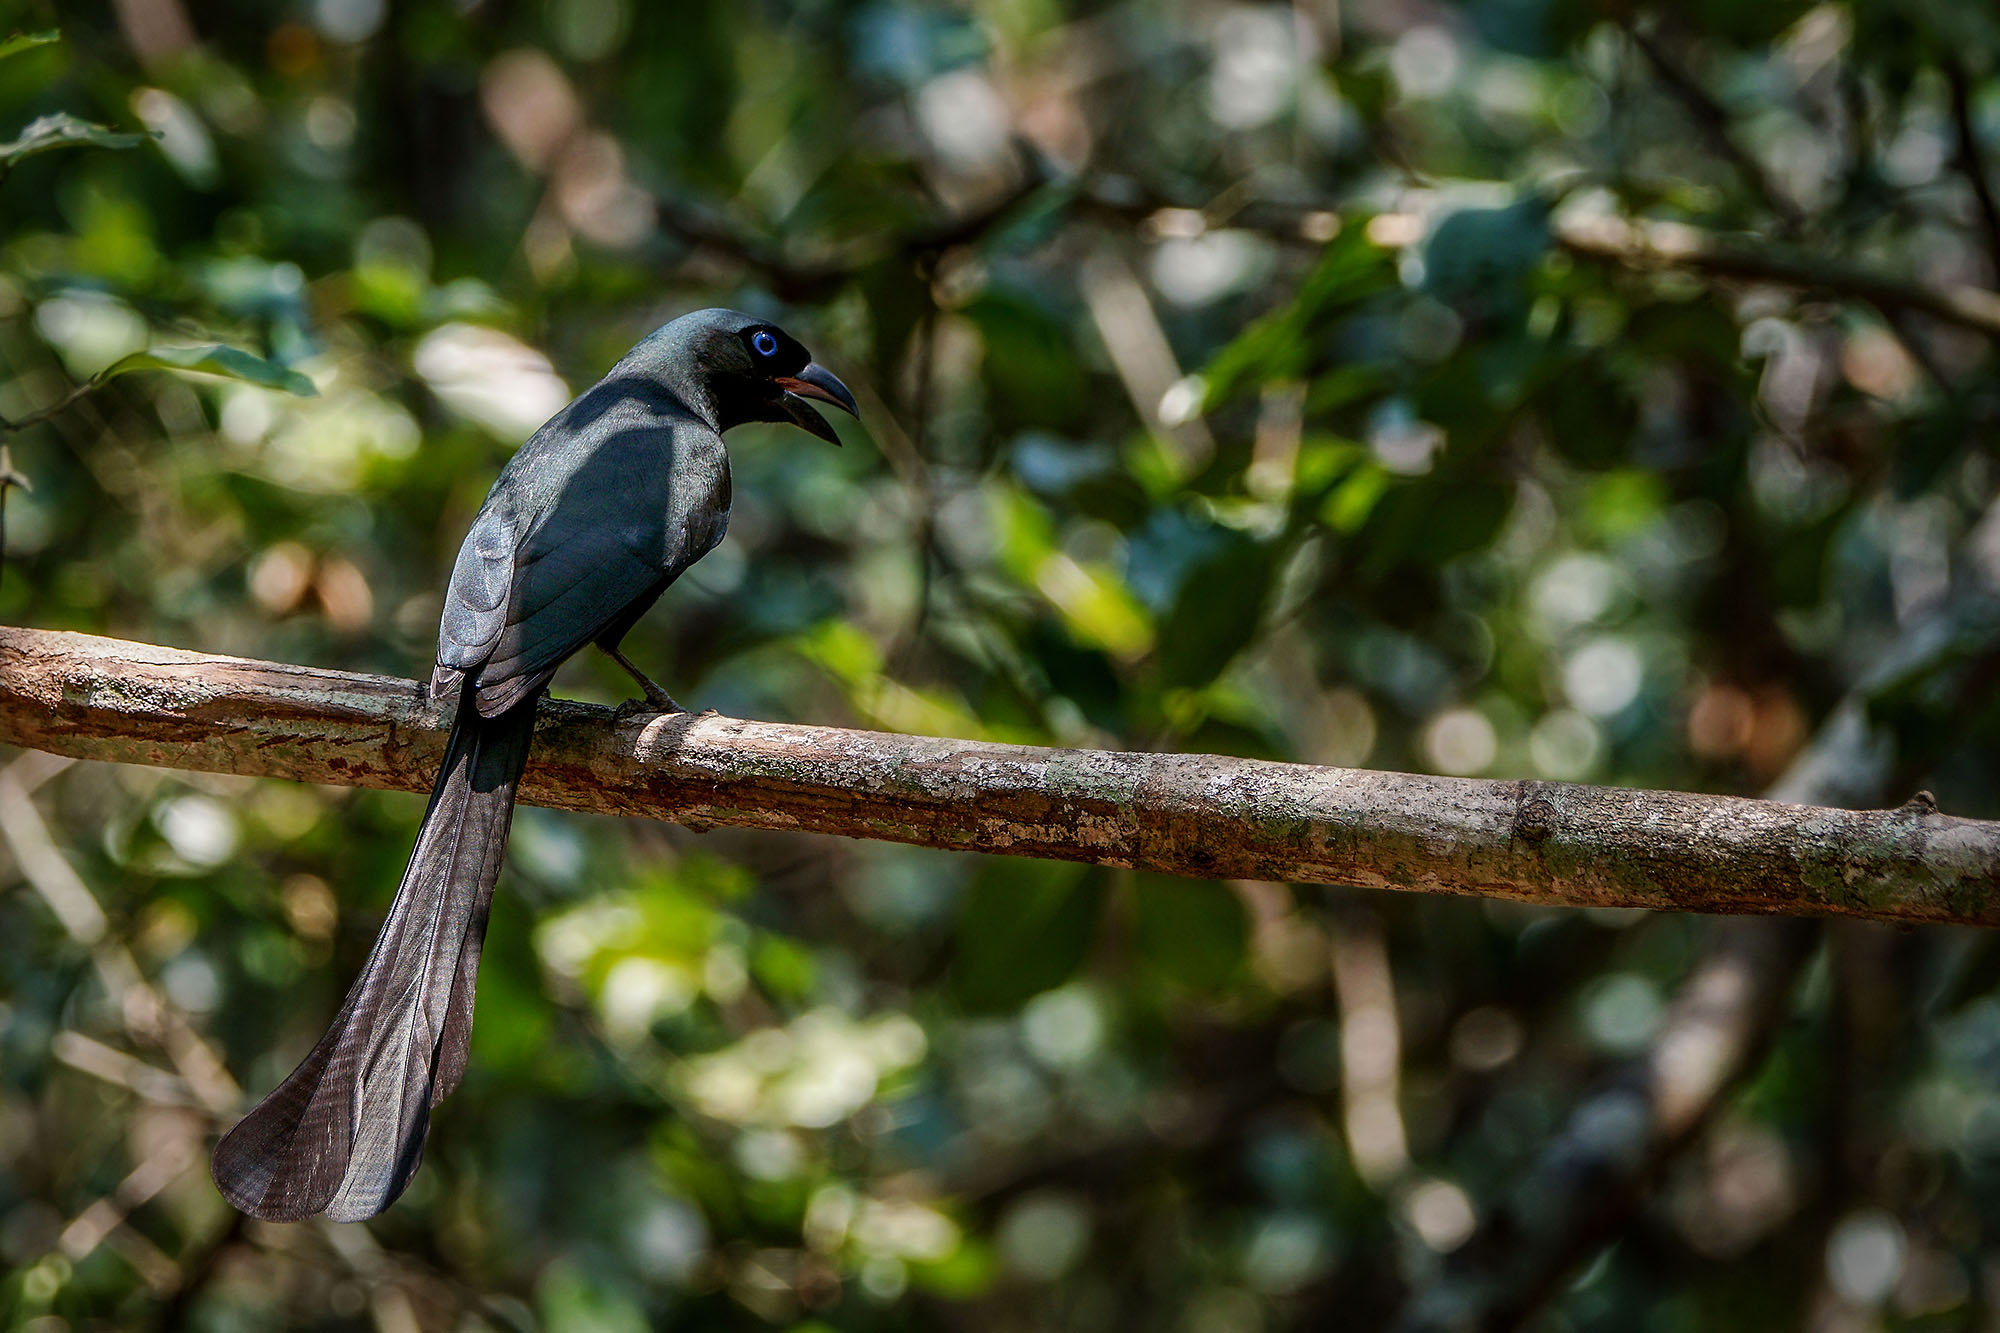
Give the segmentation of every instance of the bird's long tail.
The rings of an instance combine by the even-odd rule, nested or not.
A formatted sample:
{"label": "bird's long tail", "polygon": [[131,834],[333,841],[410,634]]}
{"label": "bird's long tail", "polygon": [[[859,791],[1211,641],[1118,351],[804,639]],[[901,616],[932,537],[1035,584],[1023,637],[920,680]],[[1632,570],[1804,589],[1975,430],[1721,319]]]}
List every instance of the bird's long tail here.
{"label": "bird's long tail", "polygon": [[223,1195],[240,1210],[265,1220],[295,1220],[321,1213],[340,1221],[362,1220],[382,1212],[406,1188],[420,1161],[431,1109],[456,1087],[466,1068],[476,977],[490,905],[509,834],[517,781],[528,757],[535,706],[533,698],[493,719],[478,716],[468,684],[412,857],[367,961],[326,1034],[294,1071],[220,1141],[213,1156],[212,1174]]}

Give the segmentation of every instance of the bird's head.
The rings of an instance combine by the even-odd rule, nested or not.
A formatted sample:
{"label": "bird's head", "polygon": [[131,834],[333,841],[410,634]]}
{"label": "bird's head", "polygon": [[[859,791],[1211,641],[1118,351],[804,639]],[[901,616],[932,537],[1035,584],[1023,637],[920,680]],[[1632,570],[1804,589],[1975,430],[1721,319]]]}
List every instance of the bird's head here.
{"label": "bird's head", "polygon": [[809,399],[829,404],[859,418],[855,398],[839,379],[812,360],[806,348],[771,322],[736,311],[716,308],[692,312],[666,324],[637,348],[634,355],[645,354],[650,370],[667,380],[688,405],[709,416],[718,429],[754,422],[792,423],[837,446],[841,442],[828,422],[809,403]]}

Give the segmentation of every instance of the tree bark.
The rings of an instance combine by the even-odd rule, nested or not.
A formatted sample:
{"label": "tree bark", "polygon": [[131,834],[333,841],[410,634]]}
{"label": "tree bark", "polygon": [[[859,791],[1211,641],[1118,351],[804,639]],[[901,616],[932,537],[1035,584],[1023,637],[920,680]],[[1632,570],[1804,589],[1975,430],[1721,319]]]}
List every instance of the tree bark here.
{"label": "tree bark", "polygon": [[[1137,867],[1166,873],[1469,894],[1550,904],[2000,925],[2000,823],[1946,817],[1924,795],[1894,810],[1849,811],[1730,797],[1530,781],[1456,779],[1208,756],[1067,750],[740,720],[709,714],[619,716],[603,706],[545,700],[520,798],[539,805],[684,822],[838,834],[943,848]],[[74,757],[395,790],[428,791],[451,715],[414,681],[210,655],[70,633],[0,628],[0,741]]]}

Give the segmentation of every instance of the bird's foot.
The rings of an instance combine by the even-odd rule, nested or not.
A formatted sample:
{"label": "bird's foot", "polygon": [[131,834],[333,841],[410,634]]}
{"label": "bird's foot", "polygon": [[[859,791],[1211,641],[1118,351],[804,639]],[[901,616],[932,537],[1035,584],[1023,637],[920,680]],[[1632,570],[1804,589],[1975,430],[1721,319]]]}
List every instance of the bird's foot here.
{"label": "bird's foot", "polygon": [[643,713],[662,714],[685,714],[691,711],[677,702],[666,690],[652,683],[642,698],[628,699],[618,706],[614,714],[615,721]]}
{"label": "bird's foot", "polygon": [[616,713],[617,718],[622,719],[636,713],[648,711],[663,714],[681,714],[689,711],[675,700],[667,690],[641,671],[614,646],[600,643],[600,647],[641,686],[643,698],[629,700],[619,706]]}

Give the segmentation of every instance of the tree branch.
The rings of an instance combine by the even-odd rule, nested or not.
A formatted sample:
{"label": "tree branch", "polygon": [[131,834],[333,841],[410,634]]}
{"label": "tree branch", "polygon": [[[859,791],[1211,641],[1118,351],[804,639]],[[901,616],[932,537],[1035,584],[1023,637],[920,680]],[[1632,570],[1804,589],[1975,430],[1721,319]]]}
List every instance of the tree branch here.
{"label": "tree branch", "polygon": [[[977,240],[1046,185],[1068,191],[1067,206],[1081,213],[1132,223],[1183,214],[1205,226],[1247,229],[1288,245],[1321,246],[1338,230],[1340,214],[1331,202],[1237,199],[1226,209],[1181,205],[1125,176],[1096,174],[1060,179],[1032,171],[986,204],[897,238],[857,244],[818,258],[792,258],[772,243],[736,229],[709,208],[665,197],[656,201],[659,223],[692,245],[730,259],[757,274],[780,298],[809,303],[823,300],[871,266],[898,255],[913,262]],[[1934,285],[1813,254],[1797,253],[1675,222],[1585,216],[1559,219],[1553,228],[1555,244],[1579,257],[1651,269],[1672,268],[1861,300],[1888,314],[1913,312],[2000,339],[2000,293],[1969,284]],[[1414,240],[1426,234],[1420,225],[1406,229]]]}
{"label": "tree branch", "polygon": [[655,215],[660,225],[693,247],[709,250],[753,271],[782,299],[803,304],[822,302],[873,265],[895,257],[914,263],[979,239],[1050,181],[1045,171],[1038,168],[1026,170],[1014,184],[987,201],[958,215],[942,217],[907,233],[857,243],[817,257],[793,257],[778,244],[739,229],[706,205],[662,195],[655,198]]}
{"label": "tree branch", "polygon": [[[1925,799],[1888,811],[1847,812],[1748,799],[1550,783],[1441,778],[1209,756],[1063,750],[683,715],[618,718],[603,706],[545,701],[521,799],[559,808],[877,839],[951,849],[1140,867],[1174,874],[1335,884],[1476,895],[1555,904],[2000,925],[2000,824],[1943,816]],[[222,657],[63,632],[0,628],[0,741],[84,758],[409,791],[427,791],[441,754],[451,707],[429,702],[417,682]]]}
{"label": "tree branch", "polygon": [[[2000,292],[1969,284],[1934,285],[1867,267],[1683,223],[1589,214],[1557,217],[1552,226],[1553,242],[1576,257],[1646,269],[1677,269],[1720,278],[1759,282],[1865,302],[1888,314],[1915,312],[1994,338],[2000,338]],[[1177,204],[1124,177],[1102,176],[1075,182],[1070,206],[1102,216],[1136,223],[1178,213],[1203,225],[1246,229],[1284,244],[1320,247],[1338,228],[1339,215],[1330,202],[1249,200],[1225,217]],[[1428,235],[1428,225],[1412,214],[1382,214],[1375,220],[1382,225],[1369,233],[1406,237],[1410,244]]]}
{"label": "tree branch", "polygon": [[1971,78],[1962,60],[1954,56],[1943,59],[1940,66],[1946,78],[1956,141],[1955,165],[1971,189],[1978,207],[1989,259],[1993,267],[1993,280],[2000,283],[2000,209],[1981,157],[1972,105]]}
{"label": "tree branch", "polygon": [[1610,216],[1585,216],[1562,219],[1555,228],[1556,243],[1579,257],[1618,262],[1635,268],[1680,268],[1718,276],[1826,292],[1865,301],[1886,312],[1913,311],[1993,337],[2000,337],[2000,293],[1969,285],[1933,286],[1894,277],[1837,261],[1753,247],[1681,223],[1632,221]]}
{"label": "tree branch", "polygon": [[75,384],[54,402],[18,419],[0,418],[0,438],[20,432],[54,418],[85,397],[102,388],[110,381],[101,373]]}
{"label": "tree branch", "polygon": [[1778,217],[1786,233],[1796,233],[1806,220],[1799,206],[1780,190],[1761,163],[1738,142],[1732,130],[1730,113],[1716,101],[1691,73],[1681,67],[1657,40],[1636,25],[1628,24],[1625,30],[1663,84],[1682,105],[1715,152],[1729,162],[1766,207]]}

